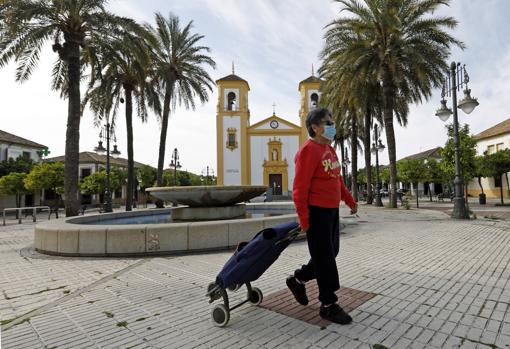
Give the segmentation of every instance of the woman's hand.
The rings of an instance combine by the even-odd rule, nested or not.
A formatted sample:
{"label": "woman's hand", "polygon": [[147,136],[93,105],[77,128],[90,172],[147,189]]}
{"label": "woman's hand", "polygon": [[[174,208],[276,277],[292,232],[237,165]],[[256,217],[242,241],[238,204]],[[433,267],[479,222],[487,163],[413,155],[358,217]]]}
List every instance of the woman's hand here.
{"label": "woman's hand", "polygon": [[357,203],[352,207],[351,208],[351,215],[352,215],[356,214],[358,210],[358,206]]}

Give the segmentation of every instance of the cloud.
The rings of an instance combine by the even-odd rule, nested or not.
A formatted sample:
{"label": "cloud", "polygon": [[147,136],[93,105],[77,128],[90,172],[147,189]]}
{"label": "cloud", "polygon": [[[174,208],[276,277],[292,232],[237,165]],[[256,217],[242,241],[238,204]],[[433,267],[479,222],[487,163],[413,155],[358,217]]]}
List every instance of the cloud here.
{"label": "cloud", "polygon": [[[339,15],[340,5],[336,2],[327,0],[277,1],[202,0],[182,1],[146,0],[142,2],[133,0],[111,0],[109,7],[113,12],[142,21],[152,22],[155,10],[165,15],[171,11],[180,17],[183,23],[194,20],[194,32],[206,35],[201,43],[212,48],[211,55],[217,63],[217,70],[208,70],[214,81],[231,73],[231,62],[235,60],[236,74],[248,80],[251,89],[249,98],[252,124],[271,115],[274,101],[277,114],[298,124],[299,97],[298,82],[310,76],[312,63],[317,69],[320,64],[318,56],[323,44],[324,26]],[[510,74],[507,68],[510,62],[510,26],[506,17],[510,10],[510,2],[503,0],[487,1],[452,1],[451,6],[441,8],[437,14],[453,16],[459,20],[459,26],[452,33],[466,43],[467,50],[453,50],[452,59],[466,63],[471,77],[472,95],[479,98],[480,106],[470,115],[459,114],[460,122],[469,122],[474,134],[509,117],[506,104],[510,91]],[[10,64],[0,71],[2,106],[0,114],[0,128],[49,146],[54,156],[64,154],[67,101],[60,99],[57,93],[50,91],[51,65],[56,57],[49,48],[44,50],[39,66],[30,80],[22,85],[14,83],[14,65]],[[166,146],[167,152],[165,164],[169,163],[171,149],[178,147],[183,167],[198,173],[208,165],[216,167],[216,114],[217,94],[216,89],[210,96],[209,102],[191,112],[179,106],[171,115]],[[440,100],[440,91],[435,91],[429,102],[411,107],[408,128],[395,125],[398,158],[445,144],[446,138],[444,124],[434,115]],[[151,115],[148,123],[142,124],[135,116],[134,125],[134,148],[136,161],[157,165],[160,127],[155,116]],[[98,140],[98,130],[93,127],[91,113],[87,112],[81,120],[80,150],[92,151]],[[126,157],[126,135],[123,110],[119,115],[118,134],[119,148]],[[382,155],[382,163],[387,163],[387,155],[385,151]],[[364,158],[360,155],[360,167]]]}

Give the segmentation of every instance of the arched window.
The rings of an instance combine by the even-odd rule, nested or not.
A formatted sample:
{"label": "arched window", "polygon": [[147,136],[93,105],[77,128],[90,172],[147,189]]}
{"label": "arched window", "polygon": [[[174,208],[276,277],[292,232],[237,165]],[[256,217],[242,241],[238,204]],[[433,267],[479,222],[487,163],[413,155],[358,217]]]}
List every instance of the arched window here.
{"label": "arched window", "polygon": [[233,92],[229,92],[227,96],[227,110],[236,110],[235,106],[236,102],[236,94]]}
{"label": "arched window", "polygon": [[314,92],[315,93],[312,93],[310,97],[311,103],[312,108],[313,108],[317,107],[319,99],[319,98],[318,94]]}

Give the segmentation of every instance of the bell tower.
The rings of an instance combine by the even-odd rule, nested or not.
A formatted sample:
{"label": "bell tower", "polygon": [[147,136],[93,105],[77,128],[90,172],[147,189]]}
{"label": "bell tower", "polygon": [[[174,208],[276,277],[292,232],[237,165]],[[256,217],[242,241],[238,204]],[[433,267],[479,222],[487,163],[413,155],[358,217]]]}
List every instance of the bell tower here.
{"label": "bell tower", "polygon": [[300,146],[308,139],[308,132],[306,128],[306,118],[309,112],[318,106],[319,101],[321,96],[320,88],[322,80],[314,75],[313,65],[312,67],[312,75],[299,83],[298,89],[300,93],[300,110],[299,114],[300,118],[301,133],[300,138]]}
{"label": "bell tower", "polygon": [[218,89],[218,98],[216,123],[217,129],[217,185],[245,185],[249,184],[249,170],[248,166],[249,146],[247,139],[247,129],[249,125],[248,91],[250,90],[248,82],[240,77],[234,74],[234,67],[232,64],[232,74],[224,77],[216,81]]}

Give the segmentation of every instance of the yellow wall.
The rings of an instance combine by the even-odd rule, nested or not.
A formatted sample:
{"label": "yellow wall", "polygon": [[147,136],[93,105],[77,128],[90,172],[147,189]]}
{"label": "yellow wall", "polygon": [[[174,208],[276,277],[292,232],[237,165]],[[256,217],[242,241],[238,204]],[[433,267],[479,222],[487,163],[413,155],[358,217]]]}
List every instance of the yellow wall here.
{"label": "yellow wall", "polygon": [[[249,118],[248,97],[249,85],[244,81],[217,81],[218,89],[217,120],[216,124],[217,130],[217,185],[224,185],[224,163],[223,152],[226,145],[225,135],[223,133],[223,116],[232,115],[239,115],[241,119],[239,132],[240,136],[241,162],[241,184],[246,185],[250,184],[249,165],[249,157],[245,155],[250,153],[247,135],[247,129],[249,125]],[[238,110],[225,110],[224,99],[224,89],[239,89],[239,93]]]}
{"label": "yellow wall", "polygon": [[300,143],[300,147],[308,138],[308,132],[306,126],[306,118],[309,112],[308,103],[309,97],[308,90],[319,90],[320,86],[320,82],[310,82],[306,83],[301,83],[299,87],[299,91],[301,96],[300,121],[301,130]]}

